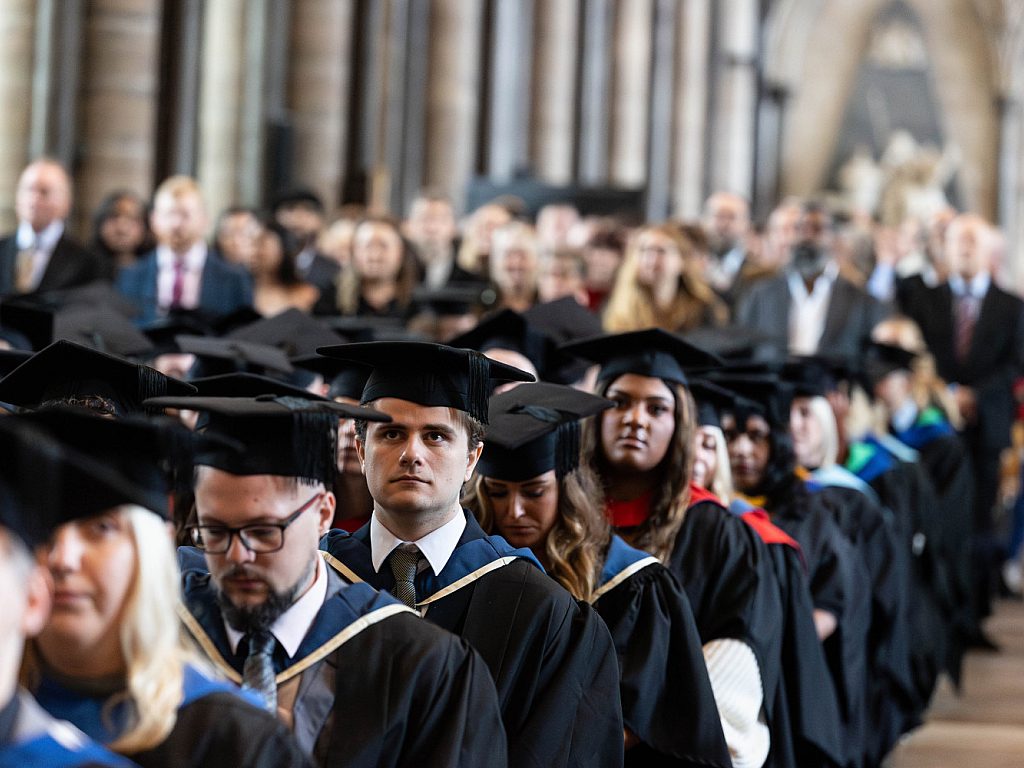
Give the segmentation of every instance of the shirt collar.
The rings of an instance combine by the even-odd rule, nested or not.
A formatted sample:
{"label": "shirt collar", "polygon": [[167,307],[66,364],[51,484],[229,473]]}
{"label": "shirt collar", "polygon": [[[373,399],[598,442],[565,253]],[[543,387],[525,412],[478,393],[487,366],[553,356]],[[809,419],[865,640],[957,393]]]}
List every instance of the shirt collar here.
{"label": "shirt collar", "polygon": [[972,278],[969,282],[964,280],[962,276],[954,273],[949,276],[948,281],[953,294],[958,297],[970,296],[977,299],[983,299],[988,290],[991,282],[991,275],[986,271],[981,271]]}
{"label": "shirt collar", "polygon": [[56,219],[40,232],[36,233],[27,221],[20,222],[18,228],[16,237],[19,250],[23,250],[34,246],[39,251],[52,252],[64,231],[64,222]]}
{"label": "shirt collar", "polygon": [[897,432],[904,432],[908,430],[913,426],[918,414],[918,408],[913,399],[909,398],[893,412],[890,420],[893,427]]}
{"label": "shirt collar", "polygon": [[380,522],[375,512],[371,515],[370,526],[371,560],[374,570],[378,573],[389,554],[397,547],[405,543],[415,544],[429,564],[435,575],[439,575],[452,555],[465,529],[466,523],[465,515],[461,510],[448,522],[416,541],[408,542],[398,538]]}
{"label": "shirt collar", "polygon": [[[201,271],[205,263],[207,252],[206,244],[201,241],[192,246],[183,256],[185,268],[189,271]],[[176,255],[171,249],[166,246],[161,245],[157,247],[157,256],[158,266],[162,269],[169,269],[174,266],[176,259]]]}
{"label": "shirt collar", "polygon": [[[310,588],[279,617],[270,628],[271,632],[284,649],[289,658],[294,657],[303,639],[316,618],[326,598],[328,578],[323,560],[318,554],[316,560],[316,571],[314,581]],[[232,627],[225,621],[226,634],[233,653],[237,653],[239,644],[244,635]]]}
{"label": "shirt collar", "polygon": [[829,290],[838,276],[839,267],[835,260],[829,260],[821,274],[816,277],[810,291],[808,291],[804,280],[796,270],[790,270],[788,276],[789,287],[792,294],[804,297],[812,295],[821,290]]}

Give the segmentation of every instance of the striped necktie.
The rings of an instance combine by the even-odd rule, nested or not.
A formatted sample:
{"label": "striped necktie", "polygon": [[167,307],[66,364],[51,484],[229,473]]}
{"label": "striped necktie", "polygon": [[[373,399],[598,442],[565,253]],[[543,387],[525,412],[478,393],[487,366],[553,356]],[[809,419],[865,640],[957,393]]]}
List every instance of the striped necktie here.
{"label": "striped necktie", "polygon": [[418,549],[414,548],[407,549],[400,546],[393,550],[389,557],[389,565],[395,579],[395,596],[408,607],[415,609],[416,605],[415,578],[422,555]]}
{"label": "striped necktie", "polygon": [[967,360],[970,351],[974,330],[976,325],[979,306],[979,299],[969,294],[965,294],[957,299],[956,306],[955,351],[958,362],[963,363]]}
{"label": "striped necktie", "polygon": [[267,630],[261,630],[247,635],[248,654],[244,662],[243,671],[242,689],[252,691],[263,699],[265,708],[276,715],[277,703],[277,692],[273,660],[273,653],[275,646],[275,637]]}

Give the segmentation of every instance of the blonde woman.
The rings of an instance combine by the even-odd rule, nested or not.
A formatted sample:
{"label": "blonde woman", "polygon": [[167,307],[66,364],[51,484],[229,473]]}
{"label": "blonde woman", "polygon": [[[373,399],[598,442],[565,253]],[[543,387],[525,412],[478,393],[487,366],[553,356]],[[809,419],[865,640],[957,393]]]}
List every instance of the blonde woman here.
{"label": "blonde woman", "polygon": [[731,765],[691,608],[686,597],[664,565],[612,534],[602,512],[602,495],[591,468],[579,465],[578,420],[612,406],[607,400],[554,384],[527,384],[491,398],[489,419],[494,437],[488,439],[465,502],[486,532],[499,534],[516,547],[530,548],[550,575],[578,599],[592,602],[611,632],[620,661],[620,685],[628,765]]}
{"label": "blonde woman", "polygon": [[654,327],[673,332],[688,331],[702,326],[723,324],[727,319],[725,306],[701,276],[702,269],[694,243],[678,225],[665,223],[641,228],[631,243],[604,312],[603,325],[608,332],[622,332]]}
{"label": "blonde woman", "polygon": [[[41,553],[42,562],[48,567],[54,583],[53,610],[44,630],[28,645],[22,670],[23,681],[50,715],[69,721],[95,740],[145,766],[235,765],[258,766],[300,766],[308,763],[282,724],[226,683],[215,679],[183,639],[177,613],[180,580],[168,521],[144,507],[126,504],[59,526]],[[160,438],[149,426],[63,412],[48,424],[53,434],[91,445],[91,454],[135,480],[146,482],[145,496],[156,509],[167,489],[155,468],[161,464]]]}

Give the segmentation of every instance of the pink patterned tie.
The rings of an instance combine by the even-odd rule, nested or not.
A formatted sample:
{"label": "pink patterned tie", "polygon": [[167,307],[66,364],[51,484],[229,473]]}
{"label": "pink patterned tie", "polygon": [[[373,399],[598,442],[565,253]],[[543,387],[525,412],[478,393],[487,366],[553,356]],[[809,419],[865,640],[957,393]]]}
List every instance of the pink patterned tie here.
{"label": "pink patterned tie", "polygon": [[956,306],[955,351],[957,360],[962,363],[966,360],[970,350],[973,335],[977,319],[977,298],[966,294],[958,298]]}
{"label": "pink patterned tie", "polygon": [[176,257],[174,264],[174,280],[172,288],[171,305],[171,309],[180,309],[184,290],[185,266],[183,258]]}

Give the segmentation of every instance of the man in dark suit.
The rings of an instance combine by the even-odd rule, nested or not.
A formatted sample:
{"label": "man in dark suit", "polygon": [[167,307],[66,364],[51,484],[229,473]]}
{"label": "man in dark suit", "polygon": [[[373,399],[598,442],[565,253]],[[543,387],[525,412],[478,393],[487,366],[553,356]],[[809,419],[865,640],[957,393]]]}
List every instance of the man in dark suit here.
{"label": "man in dark suit", "polygon": [[456,262],[459,244],[457,223],[451,201],[441,191],[428,189],[420,192],[411,205],[409,215],[403,226],[403,232],[414,246],[424,287],[428,290],[438,290],[450,285],[482,282],[481,277],[461,268]]}
{"label": "man in dark suit", "polygon": [[170,313],[189,311],[215,318],[252,304],[253,298],[252,278],[244,268],[226,262],[209,251],[205,240],[209,219],[199,187],[193,179],[185,176],[174,176],[164,181],[156,191],[150,224],[157,241],[157,248],[133,265],[125,268],[118,275],[117,286],[121,293],[136,304],[140,311],[139,323],[146,324]]}
{"label": "man in dark suit", "polygon": [[994,229],[978,215],[964,214],[954,219],[947,229],[945,250],[949,271],[948,281],[918,294],[905,310],[920,325],[927,345],[935,359],[938,374],[950,384],[966,426],[963,435],[974,465],[975,493],[975,550],[977,557],[977,592],[979,617],[987,616],[992,562],[997,555],[994,543],[993,512],[1000,480],[1000,455],[1011,444],[1010,429],[1014,417],[1013,382],[1024,369],[1024,302],[996,286],[991,279],[991,255],[996,241]]}
{"label": "man in dark suit", "polygon": [[325,207],[319,196],[310,189],[298,188],[279,195],[275,198],[272,209],[273,218],[282,226],[293,234],[302,247],[296,258],[296,268],[300,277],[320,289],[320,296],[313,308],[313,314],[324,315],[337,314],[337,281],[340,271],[340,264],[317,251],[317,241],[325,226]]}
{"label": "man in dark suit", "polygon": [[850,356],[859,355],[863,342],[869,338],[872,328],[888,314],[888,307],[878,302],[839,274],[838,264],[833,255],[834,224],[829,212],[817,204],[807,203],[802,208],[797,225],[797,239],[788,265],[776,276],[759,281],[741,298],[736,309],[736,324],[778,341],[769,343],[758,350],[758,357],[780,357],[788,354],[811,355],[825,349],[831,354]]}
{"label": "man in dark suit", "polygon": [[65,169],[58,162],[48,159],[33,161],[22,173],[17,184],[15,207],[19,223],[17,231],[0,240],[0,296],[62,289],[86,284],[101,278],[101,265],[98,257],[79,244],[65,232],[65,222],[71,203],[71,182]]}
{"label": "man in dark suit", "polygon": [[753,261],[748,253],[747,242],[750,232],[749,203],[743,196],[726,192],[716,192],[709,197],[705,204],[704,226],[709,242],[709,261],[706,274],[709,283],[732,310],[740,297],[757,281],[772,276],[773,270]]}

